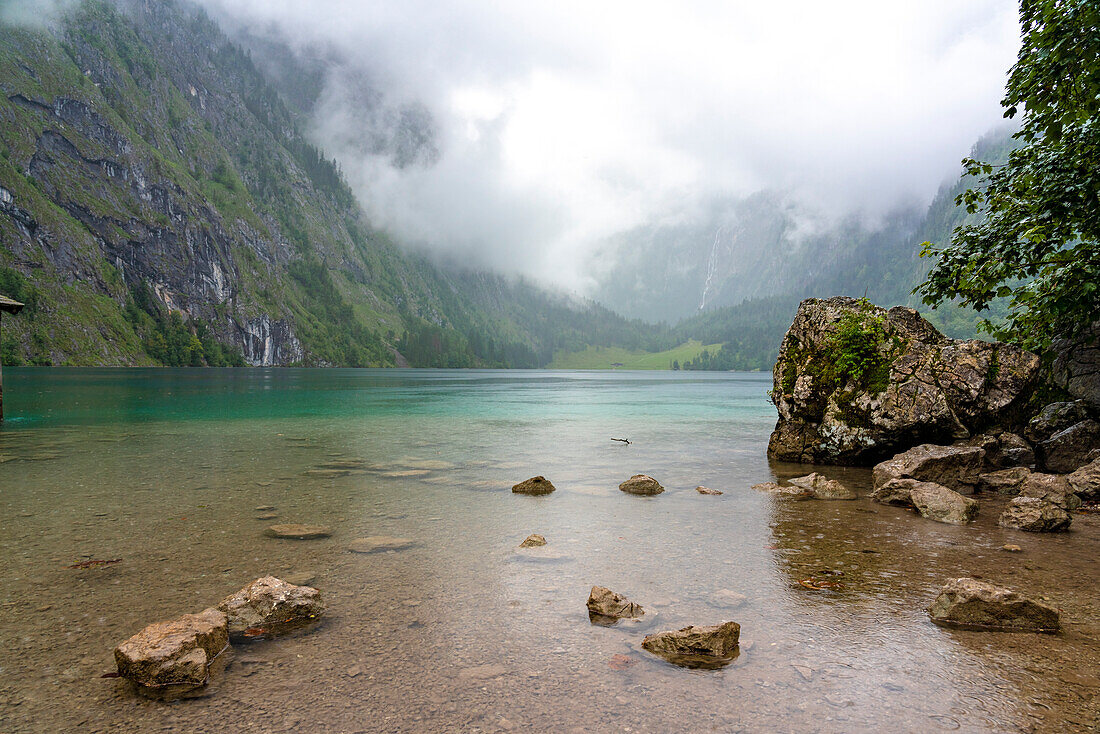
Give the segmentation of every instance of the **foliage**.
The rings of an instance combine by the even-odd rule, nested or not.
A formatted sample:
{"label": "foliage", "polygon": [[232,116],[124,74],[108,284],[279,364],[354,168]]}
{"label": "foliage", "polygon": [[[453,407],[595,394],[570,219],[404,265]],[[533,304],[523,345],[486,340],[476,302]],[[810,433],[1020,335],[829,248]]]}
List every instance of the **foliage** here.
{"label": "foliage", "polygon": [[[838,322],[836,331],[825,343],[825,360],[831,364],[833,377],[838,387],[852,384],[875,395],[886,389],[889,375],[890,360],[884,349],[887,339],[883,316],[869,314],[864,309],[859,313],[852,311],[846,312]],[[865,309],[869,304],[865,300],[860,303]]]}
{"label": "foliage", "polygon": [[1003,103],[1008,119],[1023,111],[1021,130],[1015,136],[1022,145],[1011,152],[1002,167],[970,158],[963,161],[967,174],[978,178],[979,184],[957,196],[956,203],[985,219],[956,228],[947,247],[924,243],[921,256],[938,258],[920,289],[925,304],[935,306],[951,299],[985,312],[996,298],[1008,298],[1006,321],[999,325],[986,318],[981,327],[998,338],[1045,352],[1054,338],[1075,336],[1100,318],[1100,30],[1100,5],[1090,0],[1022,0],[1020,14],[1023,42],[1018,59],[1010,74]]}
{"label": "foliage", "polygon": [[240,352],[218,342],[205,323],[197,319],[189,319],[185,322],[181,313],[177,311],[169,311],[161,306],[147,285],[143,283],[132,288],[123,314],[140,338],[147,354],[159,363],[169,366],[244,366],[244,360]]}

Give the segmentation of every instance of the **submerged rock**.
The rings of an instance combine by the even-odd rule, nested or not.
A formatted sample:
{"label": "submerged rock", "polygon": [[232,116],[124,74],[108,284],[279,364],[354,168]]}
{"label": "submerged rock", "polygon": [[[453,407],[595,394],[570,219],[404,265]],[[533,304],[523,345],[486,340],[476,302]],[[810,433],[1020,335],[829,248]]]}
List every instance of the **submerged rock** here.
{"label": "submerged rock", "polygon": [[664,487],[653,477],[643,474],[638,474],[633,476],[619,485],[619,489],[624,492],[632,494],[650,496],[659,494],[664,491]]}
{"label": "submerged rock", "polygon": [[689,626],[676,631],[663,632],[646,636],[641,644],[644,649],[663,658],[671,663],[685,667],[698,668],[716,668],[729,663],[737,656],[740,628],[736,622],[725,622],[717,625],[701,627]]}
{"label": "submerged rock", "polygon": [[326,538],[331,535],[331,530],[328,526],[301,524],[282,524],[269,526],[265,531],[266,536],[275,538],[304,540]]}
{"label": "submerged rock", "polygon": [[139,693],[153,698],[172,699],[202,695],[211,678],[212,667],[229,645],[226,614],[212,607],[198,614],[187,614],[174,620],[152,624],[122,643],[113,651],[119,675],[134,683]]}
{"label": "submerged rock", "polygon": [[410,548],[415,545],[415,540],[407,538],[386,536],[370,536],[355,539],[349,543],[348,550],[354,553],[366,554],[390,551],[398,551]]}
{"label": "submerged rock", "polygon": [[1071,516],[1061,507],[1044,499],[1029,497],[1016,497],[1004,511],[998,521],[999,526],[1031,532],[1057,532],[1066,530],[1070,527],[1072,520]]}
{"label": "submerged rock", "polygon": [[1057,632],[1060,627],[1059,613],[1055,609],[1022,596],[1008,589],[972,578],[958,578],[950,581],[945,585],[928,610],[932,622],[942,626],[970,629],[1027,632]]}
{"label": "submerged rock", "polygon": [[[773,398],[780,416],[769,443],[768,455],[777,460],[807,463],[871,464],[893,453],[926,442],[948,443],[977,433],[1026,400],[1039,373],[1039,357],[1013,346],[979,341],[959,341],[943,336],[913,309],[899,306],[886,311],[865,301],[844,297],[803,300],[783,341],[773,373]],[[837,368],[837,354],[854,347],[871,356],[867,368],[855,376],[846,375]]]}
{"label": "submerged rock", "polygon": [[924,482],[932,482],[960,492],[973,492],[978,484],[985,454],[983,448],[966,446],[942,446],[930,444],[922,444],[878,464],[873,468],[873,484],[876,489],[893,479],[912,478]]}
{"label": "submerged rock", "polygon": [[316,622],[324,612],[324,604],[318,590],[311,587],[294,585],[272,576],[265,576],[254,581],[220,603],[217,608],[226,615],[229,635],[233,640],[277,636],[305,627]]}
{"label": "submerged rock", "polygon": [[831,480],[815,472],[805,476],[789,479],[789,484],[809,491],[815,499],[826,500],[852,500],[857,499],[857,494],[839,481]]}
{"label": "submerged rock", "polygon": [[545,546],[547,542],[544,536],[540,534],[530,534],[518,547],[525,548]]}
{"label": "submerged rock", "polygon": [[536,476],[512,486],[512,493],[531,495],[544,495],[555,491],[555,486],[543,476]]}
{"label": "submerged rock", "polygon": [[978,515],[979,503],[948,488],[931,482],[920,482],[911,487],[910,494],[913,504],[923,517],[947,524],[966,525]]}
{"label": "submerged rock", "polygon": [[587,601],[587,608],[589,613],[590,621],[596,624],[606,625],[615,624],[618,620],[626,618],[637,618],[643,616],[645,612],[640,605],[605,587],[593,586]]}
{"label": "submerged rock", "polygon": [[716,496],[717,495],[721,495],[724,493],[722,491],[711,489],[707,487],[703,486],[697,486],[696,490],[699,494]]}

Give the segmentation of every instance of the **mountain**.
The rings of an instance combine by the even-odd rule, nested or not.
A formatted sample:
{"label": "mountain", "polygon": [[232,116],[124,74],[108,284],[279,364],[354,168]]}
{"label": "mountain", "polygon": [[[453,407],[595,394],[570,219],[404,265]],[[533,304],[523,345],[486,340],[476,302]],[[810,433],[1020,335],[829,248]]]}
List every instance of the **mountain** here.
{"label": "mountain", "polygon": [[[86,0],[51,28],[0,27],[0,291],[29,303],[21,316],[5,321],[0,353],[7,364],[54,364],[534,366],[547,363],[554,349],[577,345],[594,335],[611,343],[638,344],[654,339],[654,331],[600,307],[492,274],[446,270],[402,249],[366,218],[338,167],[301,132],[309,115],[309,65],[289,61],[266,72],[200,8],[183,0]],[[431,153],[430,123],[413,108],[379,108],[377,115],[402,122],[393,138],[366,137],[364,144],[409,160]],[[369,94],[358,102],[366,110],[373,104]]]}

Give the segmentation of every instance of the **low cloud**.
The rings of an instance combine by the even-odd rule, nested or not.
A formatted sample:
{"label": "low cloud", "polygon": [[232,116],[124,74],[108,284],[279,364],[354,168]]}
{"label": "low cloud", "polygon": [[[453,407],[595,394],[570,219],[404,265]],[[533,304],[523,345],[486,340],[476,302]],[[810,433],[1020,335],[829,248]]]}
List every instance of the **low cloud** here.
{"label": "low cloud", "polygon": [[[927,202],[977,138],[1000,121],[999,99],[1019,42],[1014,0],[939,0],[903,4],[861,0],[841,3],[589,2],[379,1],[202,0],[217,16],[259,32],[277,34],[300,51],[324,45],[337,60],[313,109],[313,135],[341,164],[371,216],[406,241],[474,263],[517,272],[582,291],[590,287],[591,257],[616,234],[650,222],[683,218],[702,202],[746,196],[761,190],[783,191],[826,216],[881,215],[903,202]],[[400,123],[410,109],[421,110],[423,126]],[[360,104],[368,89],[376,111],[365,120]],[[394,153],[402,139],[411,156]]]}

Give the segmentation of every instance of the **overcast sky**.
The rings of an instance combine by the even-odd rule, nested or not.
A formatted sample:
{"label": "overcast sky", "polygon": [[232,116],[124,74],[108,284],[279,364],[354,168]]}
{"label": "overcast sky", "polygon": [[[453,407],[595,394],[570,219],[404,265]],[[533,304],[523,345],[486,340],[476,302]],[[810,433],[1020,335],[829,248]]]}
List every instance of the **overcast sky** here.
{"label": "overcast sky", "polygon": [[1014,0],[836,1],[723,2],[411,0],[380,2],[360,0],[202,0],[219,15],[228,13],[251,24],[277,23],[295,44],[329,42],[354,62],[393,103],[420,101],[433,113],[438,124],[440,157],[436,165],[395,170],[385,158],[365,155],[341,143],[354,123],[333,107],[345,92],[328,91],[313,132],[340,161],[371,215],[402,238],[583,290],[592,245],[616,232],[651,221],[687,215],[696,202],[772,188],[793,191],[802,201],[835,215],[858,211],[874,217],[900,202],[928,202],[975,140],[1001,121],[999,101],[1020,41]]}

